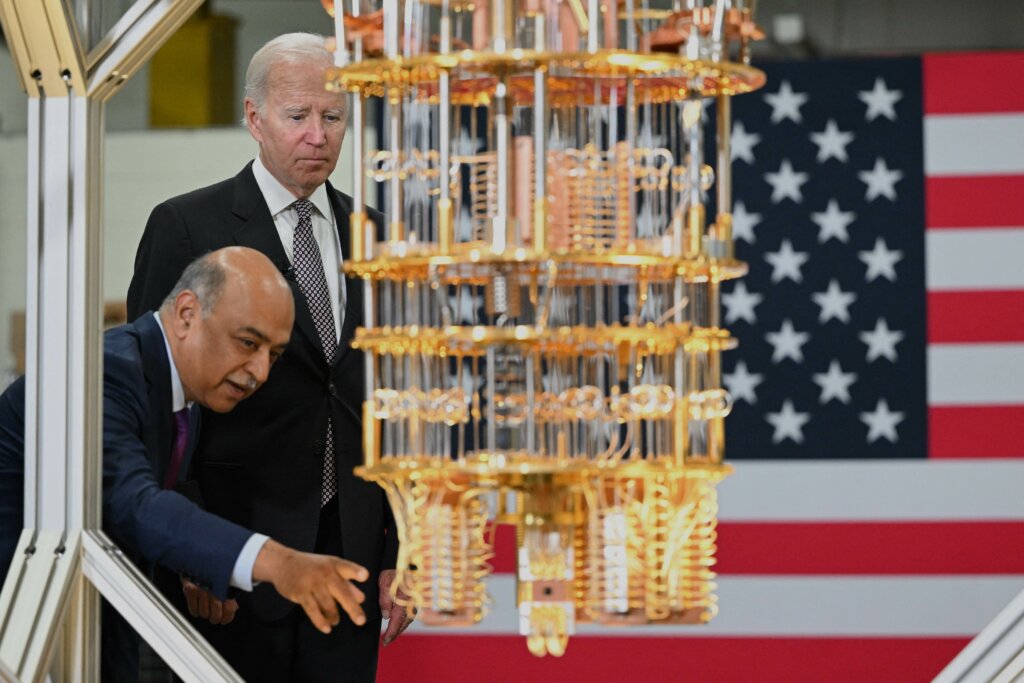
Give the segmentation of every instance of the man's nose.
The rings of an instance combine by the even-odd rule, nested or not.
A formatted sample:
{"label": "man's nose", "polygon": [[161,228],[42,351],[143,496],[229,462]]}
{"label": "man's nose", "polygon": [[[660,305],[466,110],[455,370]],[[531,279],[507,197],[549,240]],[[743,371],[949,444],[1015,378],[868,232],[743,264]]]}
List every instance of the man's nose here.
{"label": "man's nose", "polygon": [[260,384],[266,381],[271,363],[269,351],[256,354],[247,364],[246,369],[253,378]]}
{"label": "man's nose", "polygon": [[326,131],[323,122],[319,117],[312,116],[308,118],[309,124],[307,128],[306,138],[309,144],[320,146],[326,144]]}

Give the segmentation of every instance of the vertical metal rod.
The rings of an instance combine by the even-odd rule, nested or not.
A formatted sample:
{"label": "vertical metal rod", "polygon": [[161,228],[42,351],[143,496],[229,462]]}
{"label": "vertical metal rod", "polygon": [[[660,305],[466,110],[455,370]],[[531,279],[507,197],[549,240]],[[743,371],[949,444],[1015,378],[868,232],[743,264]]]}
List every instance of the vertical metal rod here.
{"label": "vertical metal rod", "polygon": [[[384,48],[385,56],[389,59],[396,59],[399,55],[399,22],[402,16],[399,10],[399,0],[383,0],[383,18]],[[357,0],[355,4],[359,4]]]}
{"label": "vertical metal rod", "polygon": [[[334,0],[333,10],[333,14],[336,43],[335,48],[335,66],[340,67],[345,66],[349,61],[349,57],[344,22],[344,4],[343,0]],[[358,1],[352,4],[359,6]]]}
{"label": "vertical metal rod", "polygon": [[513,187],[511,106],[512,102],[507,76],[502,75],[495,88],[494,105],[494,135],[496,154],[496,191],[495,214],[492,225],[491,243],[494,253],[503,253],[507,246],[512,214],[511,188]]}
{"label": "vertical metal rod", "polygon": [[405,160],[403,153],[403,130],[402,126],[404,99],[400,86],[388,87],[387,96],[388,110],[388,146],[391,156],[392,166],[390,170],[389,183],[388,212],[390,216],[390,227],[388,238],[391,242],[399,242],[405,239],[403,220],[403,186],[401,176],[401,170]]}
{"label": "vertical metal rod", "polygon": [[716,100],[717,108],[717,163],[716,202],[717,206],[716,227],[716,238],[726,245],[727,257],[731,258],[734,252],[732,240],[732,187],[731,164],[731,96],[724,94],[719,94]]}
{"label": "vertical metal rod", "polygon": [[488,346],[486,353],[486,395],[487,405],[486,447],[488,454],[494,454],[496,450],[496,408],[495,404],[496,394],[495,388],[496,380],[496,354],[494,346]]}
{"label": "vertical metal rod", "polygon": [[725,46],[725,29],[724,29],[727,13],[731,5],[730,0],[716,0],[713,21],[711,37],[711,60],[717,62],[722,59]]}
{"label": "vertical metal rod", "polygon": [[[600,49],[600,32],[599,28],[603,25],[600,8],[600,0],[588,0],[588,7],[587,11],[589,28],[587,32],[587,48],[588,52],[595,53]],[[627,0],[627,5],[631,3]]]}
{"label": "vertical metal rod", "polygon": [[[450,75],[447,70],[442,70],[439,75],[439,101],[437,109],[439,136],[438,178],[439,186],[438,214],[437,221],[438,249],[441,254],[448,254],[454,240],[454,216],[450,193],[451,171],[451,124],[453,113],[451,102],[451,88]],[[442,55],[450,52],[452,42],[450,8],[449,0],[443,0],[441,7],[440,28],[440,41],[439,50]]]}
{"label": "vertical metal rod", "polygon": [[[635,183],[635,161],[633,152],[635,142],[637,138],[637,118],[636,85],[634,78],[630,75],[626,80],[626,105],[625,109],[626,125],[625,137],[627,158],[627,167],[629,171],[628,183],[631,190]],[[636,192],[631,191],[627,193],[628,207],[628,215],[630,219],[628,234],[630,240],[635,240],[637,236],[636,205]]]}
{"label": "vertical metal rod", "polygon": [[494,52],[500,53],[515,49],[515,2],[511,0],[495,0],[491,6],[491,47]]}

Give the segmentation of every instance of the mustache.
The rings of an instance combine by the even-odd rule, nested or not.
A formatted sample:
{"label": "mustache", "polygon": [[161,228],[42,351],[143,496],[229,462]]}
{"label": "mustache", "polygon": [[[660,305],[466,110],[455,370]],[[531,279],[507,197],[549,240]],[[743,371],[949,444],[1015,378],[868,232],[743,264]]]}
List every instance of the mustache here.
{"label": "mustache", "polygon": [[245,389],[251,391],[255,390],[259,385],[258,379],[251,375],[247,375],[243,378],[228,377],[228,380]]}

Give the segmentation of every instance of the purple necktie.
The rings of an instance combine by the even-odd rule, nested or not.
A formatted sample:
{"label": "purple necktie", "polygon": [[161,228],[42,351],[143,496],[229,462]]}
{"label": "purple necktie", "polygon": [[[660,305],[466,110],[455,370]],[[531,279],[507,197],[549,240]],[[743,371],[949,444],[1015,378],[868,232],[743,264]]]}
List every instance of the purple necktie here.
{"label": "purple necktie", "polygon": [[170,458],[163,485],[163,489],[174,489],[178,476],[184,457],[188,439],[189,425],[189,411],[187,407],[174,413],[174,439]]}

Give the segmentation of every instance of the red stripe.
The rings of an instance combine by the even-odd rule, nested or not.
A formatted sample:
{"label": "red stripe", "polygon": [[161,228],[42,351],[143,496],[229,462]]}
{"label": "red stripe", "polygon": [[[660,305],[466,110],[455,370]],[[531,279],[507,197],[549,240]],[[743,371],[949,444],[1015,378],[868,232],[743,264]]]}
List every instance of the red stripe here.
{"label": "red stripe", "polygon": [[927,338],[929,343],[1014,342],[1024,342],[1024,291],[974,291],[930,292],[927,297]]}
{"label": "red stripe", "polygon": [[929,458],[1005,458],[1024,457],[1024,406],[1019,405],[985,406],[934,406],[929,408]]}
{"label": "red stripe", "polygon": [[[1024,537],[1024,521],[832,522],[770,522],[722,522],[719,527],[716,571],[724,575],[923,575],[1024,574],[1024,545],[1008,540]],[[501,526],[496,538],[496,556],[492,562],[496,573],[515,573],[515,541],[511,526]],[[990,552],[993,547],[1003,548],[998,554]]]}
{"label": "red stripe", "polygon": [[1024,175],[1004,175],[1000,176],[959,176],[926,178],[926,225],[928,229],[945,228],[1004,227],[1024,226],[1024,201],[1019,201],[1024,195]]}
{"label": "red stripe", "polygon": [[[971,522],[937,521],[896,523],[878,522],[783,522],[725,523],[720,525],[716,570],[723,575],[931,575],[1010,574],[1024,573],[1024,545],[1013,540],[1024,537],[1024,521],[989,521]],[[991,551],[996,547],[1003,549],[998,554]]]}
{"label": "red stripe", "polygon": [[516,574],[516,552],[515,527],[511,525],[498,525],[494,538],[495,557],[491,561],[494,573]]}
{"label": "red stripe", "polygon": [[712,681],[719,683],[762,681],[853,683],[910,683],[929,681],[969,642],[962,638],[733,638],[701,637],[685,638],[641,637],[617,638],[588,636],[571,638],[564,657],[533,658],[521,637],[484,635],[447,635],[440,628],[428,635],[406,634],[381,651],[378,679],[379,683],[404,683],[421,680],[454,683],[518,683],[537,681],[593,683],[633,681]]}
{"label": "red stripe", "polygon": [[926,115],[943,114],[1014,112],[1024,111],[1024,90],[1016,86],[1024,79],[1024,53],[1018,52],[1001,53],[974,53],[930,54],[923,58],[922,73],[924,97],[924,111]]}

